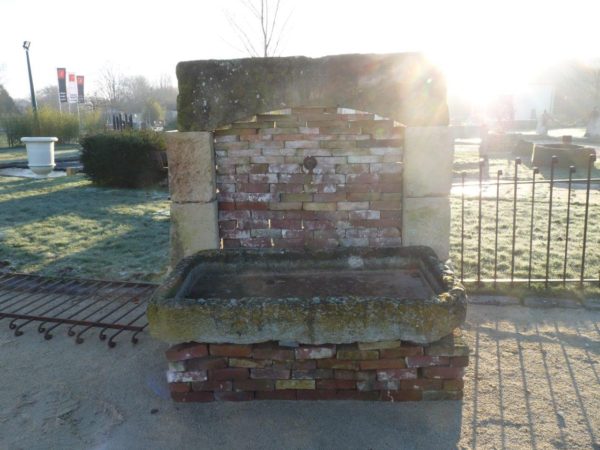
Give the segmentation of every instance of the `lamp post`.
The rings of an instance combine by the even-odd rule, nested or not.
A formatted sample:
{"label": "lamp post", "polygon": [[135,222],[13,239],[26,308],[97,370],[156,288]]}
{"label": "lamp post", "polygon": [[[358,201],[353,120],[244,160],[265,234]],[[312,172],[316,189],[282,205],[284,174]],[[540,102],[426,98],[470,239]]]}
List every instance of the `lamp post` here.
{"label": "lamp post", "polygon": [[32,107],[35,115],[37,112],[37,104],[35,96],[35,92],[34,88],[32,75],[29,54],[29,49],[31,42],[29,41],[24,41],[23,46],[26,52],[27,65],[28,69],[29,80],[31,97]]}

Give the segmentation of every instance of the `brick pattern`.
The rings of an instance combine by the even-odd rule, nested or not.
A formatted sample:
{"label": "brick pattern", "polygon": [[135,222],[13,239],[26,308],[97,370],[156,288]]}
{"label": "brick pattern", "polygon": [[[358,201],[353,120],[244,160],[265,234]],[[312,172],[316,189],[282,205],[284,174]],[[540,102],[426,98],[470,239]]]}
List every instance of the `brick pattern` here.
{"label": "brick pattern", "polygon": [[[401,245],[401,228],[402,162],[404,127],[390,120],[381,119],[371,114],[335,108],[319,108],[305,107],[255,116],[251,121],[233,123],[229,128],[214,131],[219,212],[219,229],[223,247],[330,248],[340,246],[388,247]],[[303,165],[304,158],[313,156],[318,163],[311,173]]]}
{"label": "brick pattern", "polygon": [[[172,398],[179,402],[270,400],[369,400],[398,401],[439,400],[460,400],[463,394],[463,375],[468,362],[468,348],[463,342],[459,331],[455,330],[453,334],[436,343],[422,346],[400,341],[387,341],[380,343],[361,343],[337,345],[301,345],[290,347],[271,342],[252,345],[185,343],[167,350],[169,365],[167,377]],[[194,350],[204,350],[203,356],[194,357]],[[190,351],[181,352],[182,347]]]}

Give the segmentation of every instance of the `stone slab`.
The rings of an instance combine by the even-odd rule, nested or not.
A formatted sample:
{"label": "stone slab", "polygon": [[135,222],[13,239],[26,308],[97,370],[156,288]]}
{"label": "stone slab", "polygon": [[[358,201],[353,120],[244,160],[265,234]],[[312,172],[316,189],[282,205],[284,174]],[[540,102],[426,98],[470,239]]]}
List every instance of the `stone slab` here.
{"label": "stone slab", "polygon": [[474,304],[486,305],[501,306],[511,306],[520,305],[520,299],[516,297],[511,296],[495,295],[468,295],[468,302]]}
{"label": "stone slab", "polygon": [[577,300],[568,298],[540,297],[526,297],[523,302],[524,306],[536,308],[581,308],[581,303]]}
{"label": "stone slab", "polygon": [[226,60],[212,60],[180,62],[177,66],[177,74],[179,90],[178,105],[178,123],[180,131],[211,130],[260,113],[295,106],[316,106],[331,105],[371,112],[396,120],[408,126],[448,125],[445,79],[440,70],[431,64],[422,54],[414,53],[398,54],[357,54],[328,56],[320,58],[297,57],[253,58]]}
{"label": "stone slab", "polygon": [[448,127],[408,127],[405,131],[404,160],[403,175],[404,197],[425,197],[448,196],[452,185],[453,145],[453,139],[451,131]]}
{"label": "stone slab", "polygon": [[171,267],[174,267],[180,260],[197,252],[202,250],[219,248],[218,213],[217,200],[207,203],[172,203],[170,215],[171,219],[170,240],[171,256]]}
{"label": "stone slab", "polygon": [[442,261],[449,257],[450,233],[450,203],[448,197],[436,197],[414,198],[406,197],[403,201],[403,223],[402,227],[403,233],[403,244],[407,246],[419,245],[423,245],[431,247]]}
{"label": "stone slab", "polygon": [[166,134],[168,164],[169,168],[169,188],[172,201],[181,203],[188,202],[210,202],[216,199],[216,178],[215,161],[213,147],[213,135],[209,132],[175,132]]}
{"label": "stone slab", "polygon": [[[269,341],[290,341],[306,344],[369,342],[400,340],[423,344],[437,341],[462,324],[466,316],[466,300],[462,286],[455,281],[451,271],[439,262],[432,250],[426,247],[371,249],[346,248],[318,252],[266,249],[206,251],[181,261],[150,301],[148,315],[152,335],[171,343],[192,341],[210,343],[246,344]],[[238,275],[252,271],[259,273],[297,273],[309,268],[324,274],[360,268],[364,271],[364,277],[368,277],[370,271],[422,267],[418,275],[435,289],[429,294],[412,296],[384,294],[356,294],[340,286],[339,293],[324,291],[323,295],[302,295],[278,296],[274,294],[262,295],[234,290],[230,295],[222,289],[215,289],[222,294],[202,297],[193,294],[197,279],[211,279],[206,274],[226,274],[220,278],[234,280]]]}

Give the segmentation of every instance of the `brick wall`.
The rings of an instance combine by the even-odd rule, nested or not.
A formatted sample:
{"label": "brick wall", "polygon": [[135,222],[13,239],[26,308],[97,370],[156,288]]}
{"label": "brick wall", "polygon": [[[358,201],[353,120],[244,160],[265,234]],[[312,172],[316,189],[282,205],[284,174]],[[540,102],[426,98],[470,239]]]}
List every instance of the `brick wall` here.
{"label": "brick wall", "polygon": [[440,400],[460,400],[463,393],[463,375],[468,362],[468,348],[462,340],[458,329],[452,334],[435,343],[423,346],[399,341],[314,346],[286,344],[271,342],[250,345],[187,343],[175,345],[165,352],[170,366],[167,375],[171,396],[175,401],[184,402],[263,400],[372,400],[395,401]]}
{"label": "brick wall", "polygon": [[[401,232],[402,160],[404,127],[390,120],[384,120],[371,114],[335,108],[320,108],[310,107],[259,115],[248,121],[234,123],[229,128],[215,131],[219,220],[219,231],[223,247],[276,247],[285,248],[300,247],[329,248],[339,246],[363,246],[378,247],[401,246]],[[314,157],[318,163],[311,172],[303,166],[306,157]]]}

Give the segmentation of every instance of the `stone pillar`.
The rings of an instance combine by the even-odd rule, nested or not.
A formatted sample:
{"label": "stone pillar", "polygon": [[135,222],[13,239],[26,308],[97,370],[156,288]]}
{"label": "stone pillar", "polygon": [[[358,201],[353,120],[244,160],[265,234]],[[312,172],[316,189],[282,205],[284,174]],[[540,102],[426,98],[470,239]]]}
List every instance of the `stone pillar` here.
{"label": "stone pillar", "polygon": [[403,184],[403,216],[402,237],[404,246],[415,245],[425,245],[431,247],[441,260],[447,259],[449,255],[450,227],[450,201],[449,196],[452,183],[453,143],[451,131],[448,127],[408,127],[405,134]]}
{"label": "stone pillar", "polygon": [[166,134],[169,171],[169,186],[171,198],[171,229],[170,233],[171,243],[171,267],[175,266],[180,259],[193,254],[201,250],[219,248],[218,213],[216,194],[216,177],[213,147],[213,136],[211,132],[176,132]]}

